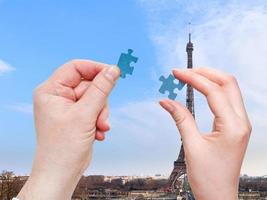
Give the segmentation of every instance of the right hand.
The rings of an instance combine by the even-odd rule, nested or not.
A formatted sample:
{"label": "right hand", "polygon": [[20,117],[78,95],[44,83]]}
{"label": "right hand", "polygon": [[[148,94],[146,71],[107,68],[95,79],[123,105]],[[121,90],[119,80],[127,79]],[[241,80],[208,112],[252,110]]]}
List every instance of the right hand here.
{"label": "right hand", "polygon": [[251,125],[243,103],[242,96],[237,82],[234,77],[218,71],[205,68],[195,68],[197,69],[178,70],[174,70],[173,73],[176,78],[190,85],[206,96],[210,108],[214,116],[213,130],[210,133],[202,135],[199,130],[193,117],[189,111],[183,106],[177,102],[167,99],[160,102],[161,106],[171,114],[179,130],[183,141],[189,182],[196,199],[203,200],[218,200],[223,199],[231,200],[238,199],[238,186],[241,166],[251,133]]}

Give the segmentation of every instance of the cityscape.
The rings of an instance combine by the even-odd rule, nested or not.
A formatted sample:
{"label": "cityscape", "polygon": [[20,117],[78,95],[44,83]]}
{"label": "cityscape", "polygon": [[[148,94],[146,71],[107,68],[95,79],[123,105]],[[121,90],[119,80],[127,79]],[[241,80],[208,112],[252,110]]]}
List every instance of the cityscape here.
{"label": "cityscape", "polygon": [[[33,1],[17,2],[17,8],[9,2],[0,0],[2,21],[5,28],[0,34],[2,39],[0,43],[4,48],[0,49],[0,69],[2,98],[1,105],[1,129],[0,133],[2,144],[0,150],[1,159],[0,174],[0,200],[9,200],[16,197],[30,176],[30,159],[34,152],[34,138],[32,92],[33,88],[50,74],[59,63],[77,57],[103,61],[109,63],[114,63],[117,53],[129,46],[134,48],[140,59],[132,78],[119,84],[109,102],[113,115],[111,119],[112,127],[108,140],[103,146],[93,146],[97,149],[93,167],[82,176],[70,200],[100,200],[104,199],[119,200],[196,200],[187,177],[188,167],[184,150],[184,144],[179,135],[170,137],[167,133],[172,133],[174,129],[162,120],[164,115],[154,109],[154,99],[175,91],[169,91],[158,97],[158,75],[170,70],[174,66],[190,69],[204,64],[232,74],[237,77],[244,96],[245,103],[253,125],[253,133],[239,179],[238,200],[267,200],[266,149],[266,102],[263,97],[267,90],[265,82],[266,68],[267,63],[264,56],[267,51],[266,35],[267,31],[267,1],[209,1],[149,1],[139,0],[133,5],[132,1],[104,2],[85,2],[81,5],[62,2],[57,5],[52,1],[45,6]],[[192,86],[181,81],[185,87],[178,100],[184,103],[201,129],[209,128],[204,105],[196,90]],[[203,172],[205,184],[211,180]],[[112,34],[105,29],[113,29],[117,34]],[[34,56],[36,61],[32,62],[29,56]],[[84,31],[77,31],[82,24]],[[1,57],[11,63],[5,64]],[[149,124],[150,116],[155,116]],[[214,169],[215,176],[220,174]],[[66,27],[72,29],[65,32]],[[220,170],[223,175],[225,170]],[[65,48],[66,43],[69,47]]]}
{"label": "cityscape", "polygon": [[[100,199],[133,200],[131,199],[140,200],[146,200],[144,199],[157,200],[161,199],[170,200],[182,200],[183,197],[172,192],[168,183],[168,177],[158,174],[144,177],[136,176],[113,176],[95,175],[83,176],[76,188],[72,197],[72,200],[81,200]],[[239,200],[267,200],[267,176],[252,177],[247,175],[240,176],[239,191]],[[2,171],[0,175],[0,200],[8,200],[17,195],[24,184],[27,180],[29,176],[17,176],[11,171]]]}
{"label": "cityscape", "polygon": [[[115,176],[93,175],[83,176],[80,180],[72,196],[72,200],[106,199],[127,200],[143,200],[147,199],[154,200],[194,200],[194,196],[191,190],[187,178],[185,156],[182,143],[177,160],[175,160],[173,170],[169,176],[165,176],[160,174],[156,174],[153,176]],[[239,194],[238,196],[240,200],[267,200],[267,176],[262,176],[254,177],[246,175],[241,175],[239,185]],[[0,175],[0,200],[9,200],[17,195],[27,180],[29,176],[19,176],[11,171],[3,171]],[[193,86],[187,85],[186,96],[186,106],[191,113],[195,118],[194,97]],[[191,40],[191,33],[189,33],[189,40],[186,46],[187,58],[187,68],[193,68],[193,44]]]}
{"label": "cityscape", "polygon": [[[125,200],[143,200],[147,199],[154,200],[195,200],[194,196],[190,188],[190,185],[187,179],[185,156],[184,149],[182,144],[177,158],[174,162],[173,170],[169,176],[165,176],[160,174],[156,174],[153,176],[115,176],[93,175],[83,176],[80,180],[72,196],[72,200],[108,199]],[[267,176],[252,177],[247,175],[240,176],[239,189],[239,200],[267,200]],[[2,171],[0,178],[0,200],[8,200],[17,195],[27,180],[29,176],[17,176],[11,171]],[[195,117],[194,98],[193,87],[187,84],[186,97],[186,105],[193,117]],[[191,33],[189,33],[189,40],[186,46],[187,58],[187,68],[193,68],[193,44],[191,40]]]}

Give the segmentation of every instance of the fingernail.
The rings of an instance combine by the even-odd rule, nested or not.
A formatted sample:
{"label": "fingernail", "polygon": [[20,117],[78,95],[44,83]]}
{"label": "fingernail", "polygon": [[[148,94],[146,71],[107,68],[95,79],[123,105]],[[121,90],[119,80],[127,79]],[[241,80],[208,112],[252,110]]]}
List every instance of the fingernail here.
{"label": "fingernail", "polygon": [[120,74],[120,69],[116,66],[112,66],[108,67],[108,68],[105,73],[105,77],[109,80],[112,81],[116,81],[118,78]]}

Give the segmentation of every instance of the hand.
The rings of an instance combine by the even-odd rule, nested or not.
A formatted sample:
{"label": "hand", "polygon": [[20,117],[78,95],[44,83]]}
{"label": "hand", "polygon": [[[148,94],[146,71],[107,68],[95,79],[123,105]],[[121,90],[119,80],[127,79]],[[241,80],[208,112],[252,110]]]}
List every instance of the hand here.
{"label": "hand", "polygon": [[56,71],[49,79],[37,88],[34,93],[34,110],[37,139],[37,148],[32,170],[30,177],[18,197],[20,200],[27,199],[46,199],[55,200],[70,199],[73,192],[82,174],[88,166],[90,162],[92,154],[92,149],[95,138],[99,140],[104,140],[104,132],[109,131],[108,117],[107,98],[120,74],[119,68],[114,66],[113,67],[103,64],[86,60],[75,60],[65,64]]}
{"label": "hand", "polygon": [[167,110],[172,116],[175,121],[181,135],[183,141],[189,182],[196,199],[201,200],[217,200],[224,199],[231,200],[238,199],[238,187],[240,171],[245,152],[247,147],[251,131],[251,127],[243,102],[240,90],[236,78],[217,71],[205,68],[198,68],[191,70],[174,70],[173,73],[177,79],[189,84],[197,90],[206,96],[210,108],[214,116],[213,132],[206,134],[201,134],[197,127],[196,123],[190,112],[183,106],[177,102],[169,100],[164,100],[160,102],[161,106]]}

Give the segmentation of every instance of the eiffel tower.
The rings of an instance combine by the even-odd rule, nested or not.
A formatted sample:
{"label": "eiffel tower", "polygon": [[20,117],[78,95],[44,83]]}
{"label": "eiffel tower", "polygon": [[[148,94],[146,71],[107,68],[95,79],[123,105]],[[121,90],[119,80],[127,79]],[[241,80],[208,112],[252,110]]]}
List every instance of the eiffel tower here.
{"label": "eiffel tower", "polygon": [[[181,191],[185,192],[185,188],[183,188],[184,184],[182,187],[179,178],[184,177],[184,181],[185,181],[186,173],[186,169],[185,156],[184,151],[183,144],[181,144],[179,155],[176,161],[174,161],[174,168],[169,178],[169,182],[171,189],[171,191],[177,193]],[[186,103],[187,109],[190,111],[194,118],[195,118],[194,105],[194,95],[192,86],[187,84]],[[191,33],[189,33],[189,42],[188,42],[186,47],[187,57],[187,68],[193,68],[193,61],[192,57],[193,53],[193,44],[191,41]]]}

